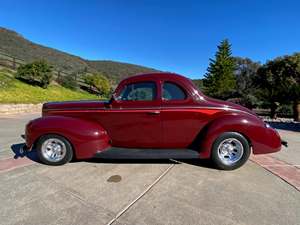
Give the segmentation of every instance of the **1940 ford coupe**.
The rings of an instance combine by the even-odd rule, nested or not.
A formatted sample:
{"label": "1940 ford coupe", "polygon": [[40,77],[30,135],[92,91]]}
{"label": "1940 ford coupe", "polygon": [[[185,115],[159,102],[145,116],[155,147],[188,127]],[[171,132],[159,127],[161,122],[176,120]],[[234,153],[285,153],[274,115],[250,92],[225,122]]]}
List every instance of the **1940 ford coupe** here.
{"label": "1940 ford coupe", "polygon": [[68,162],[74,157],[81,159],[109,155],[113,157],[133,155],[137,157],[164,158],[211,158],[216,167],[226,170],[236,169],[244,164],[249,157],[250,153],[257,154],[271,153],[281,150],[281,139],[277,131],[264,122],[251,111],[239,105],[210,98],[202,94],[190,80],[180,75],[169,73],[152,73],[133,76],[122,81],[117,87],[110,100],[105,102],[97,101],[52,102],[43,104],[42,117],[31,121],[27,124],[25,133],[26,143],[26,149],[36,149],[40,160],[45,164],[54,165],[61,165]]}

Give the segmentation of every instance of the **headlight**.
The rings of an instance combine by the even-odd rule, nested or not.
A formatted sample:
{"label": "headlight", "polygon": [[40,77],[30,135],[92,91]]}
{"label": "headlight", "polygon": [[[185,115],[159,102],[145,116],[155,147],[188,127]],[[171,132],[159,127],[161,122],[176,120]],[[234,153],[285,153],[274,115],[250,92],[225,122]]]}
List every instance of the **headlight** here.
{"label": "headlight", "polygon": [[272,128],[270,124],[266,123],[265,122],[265,127],[268,128]]}

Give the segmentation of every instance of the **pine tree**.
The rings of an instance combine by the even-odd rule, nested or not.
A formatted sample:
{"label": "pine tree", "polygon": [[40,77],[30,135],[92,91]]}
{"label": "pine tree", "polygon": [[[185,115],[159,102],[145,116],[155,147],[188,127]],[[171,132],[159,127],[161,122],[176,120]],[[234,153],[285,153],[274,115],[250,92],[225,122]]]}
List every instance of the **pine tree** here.
{"label": "pine tree", "polygon": [[218,47],[218,49],[215,55],[215,59],[210,59],[209,68],[208,66],[207,72],[203,81],[204,87],[204,92],[208,95],[216,98],[225,99],[229,98],[233,92],[236,85],[235,76],[234,77],[235,63],[233,58],[231,55],[231,46],[228,40],[226,39],[222,41]]}

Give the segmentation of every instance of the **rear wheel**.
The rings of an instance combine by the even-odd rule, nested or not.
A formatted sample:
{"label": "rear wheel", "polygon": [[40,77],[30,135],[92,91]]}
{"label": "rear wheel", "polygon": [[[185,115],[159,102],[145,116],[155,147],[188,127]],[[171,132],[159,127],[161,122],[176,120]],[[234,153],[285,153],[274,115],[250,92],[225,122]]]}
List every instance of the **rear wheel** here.
{"label": "rear wheel", "polygon": [[73,154],[73,150],[71,145],[69,141],[65,138],[59,135],[54,135],[50,134],[44,136],[40,138],[37,144],[37,153],[39,158],[44,164],[51,165],[62,165],[72,160]]}
{"label": "rear wheel", "polygon": [[212,160],[216,166],[220,169],[227,170],[232,170],[241,167],[248,159],[250,155],[250,146],[246,138],[242,135],[236,132],[225,132],[220,135],[214,142],[212,149]]}

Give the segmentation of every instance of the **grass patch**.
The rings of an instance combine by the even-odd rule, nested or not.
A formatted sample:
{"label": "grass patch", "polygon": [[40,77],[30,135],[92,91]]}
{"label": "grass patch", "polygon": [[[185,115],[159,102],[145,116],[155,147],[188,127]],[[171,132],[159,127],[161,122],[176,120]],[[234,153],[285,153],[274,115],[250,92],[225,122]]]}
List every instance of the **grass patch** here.
{"label": "grass patch", "polygon": [[0,73],[0,103],[38,103],[52,101],[61,101],[74,100],[95,99],[99,99],[99,97],[95,95],[82,91],[75,91],[65,88],[61,86],[52,84],[46,89],[37,86],[33,86],[22,82],[14,78],[13,74],[12,74],[7,71],[1,70]]}

